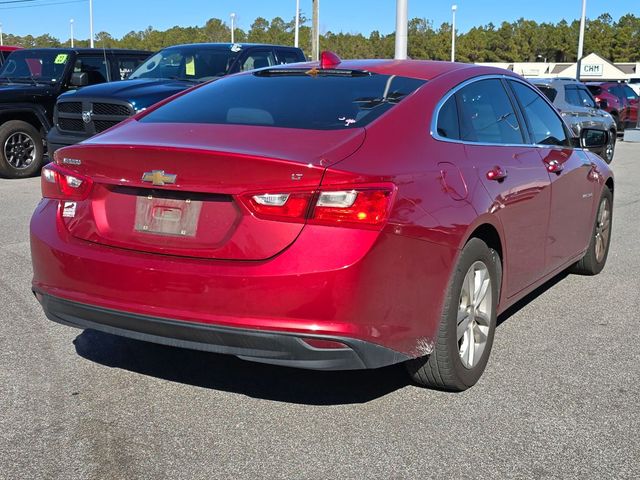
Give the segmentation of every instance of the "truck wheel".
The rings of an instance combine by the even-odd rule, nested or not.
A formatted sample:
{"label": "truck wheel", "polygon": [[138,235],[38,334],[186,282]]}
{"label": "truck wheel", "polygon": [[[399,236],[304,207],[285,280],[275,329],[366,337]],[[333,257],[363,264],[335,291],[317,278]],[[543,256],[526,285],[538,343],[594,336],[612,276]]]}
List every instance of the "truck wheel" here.
{"label": "truck wheel", "polygon": [[42,137],[39,131],[33,126],[26,122],[18,120],[13,120],[4,123],[0,127],[0,176],[8,178],[22,178],[31,176],[39,172],[42,166],[43,160],[44,149]]}

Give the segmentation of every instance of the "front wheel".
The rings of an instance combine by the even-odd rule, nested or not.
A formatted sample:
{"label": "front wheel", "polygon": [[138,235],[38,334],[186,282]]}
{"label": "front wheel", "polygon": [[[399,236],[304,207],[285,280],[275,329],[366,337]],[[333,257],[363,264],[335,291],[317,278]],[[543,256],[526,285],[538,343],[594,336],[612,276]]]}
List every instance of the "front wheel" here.
{"label": "front wheel", "polygon": [[607,144],[605,146],[603,154],[603,158],[609,165],[612,161],[614,156],[615,150],[616,140],[617,134],[613,130],[609,132]]}
{"label": "front wheel", "polygon": [[437,340],[432,353],[428,356],[409,361],[406,365],[409,373],[415,382],[421,385],[452,391],[461,391],[473,386],[484,372],[492,346],[496,324],[496,313],[499,294],[499,284],[501,276],[501,265],[499,256],[480,239],[473,238],[466,245],[461,253],[445,298]]}
{"label": "front wheel", "polygon": [[608,255],[610,242],[612,223],[612,213],[613,195],[611,191],[608,187],[604,187],[600,200],[593,228],[589,246],[583,258],[575,264],[571,269],[572,273],[584,275],[595,275],[601,272],[605,265]]}
{"label": "front wheel", "polygon": [[37,173],[42,166],[43,161],[44,149],[42,137],[39,131],[32,125],[26,122],[18,120],[13,120],[4,123],[0,128],[0,176],[11,178],[22,178],[31,176]]}

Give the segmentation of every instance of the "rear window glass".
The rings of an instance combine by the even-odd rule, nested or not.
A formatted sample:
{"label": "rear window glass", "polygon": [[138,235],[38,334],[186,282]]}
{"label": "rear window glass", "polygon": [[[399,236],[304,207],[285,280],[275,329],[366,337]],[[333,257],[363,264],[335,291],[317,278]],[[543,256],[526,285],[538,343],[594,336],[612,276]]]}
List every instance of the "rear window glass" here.
{"label": "rear window glass", "polygon": [[557,95],[557,92],[553,87],[541,85],[536,85],[539,90],[552,102],[554,101]]}
{"label": "rear window glass", "polygon": [[303,69],[289,69],[285,70],[263,71],[252,74],[229,77],[208,84],[174,100],[143,117],[140,121],[154,123],[171,123],[230,124],[325,130],[354,128],[366,125],[390,109],[426,82],[411,78],[360,72],[351,73],[343,70],[312,75],[305,74]]}
{"label": "rear window glass", "polygon": [[588,88],[590,92],[594,95],[598,95],[602,92],[602,88],[598,86],[591,85],[587,85]]}

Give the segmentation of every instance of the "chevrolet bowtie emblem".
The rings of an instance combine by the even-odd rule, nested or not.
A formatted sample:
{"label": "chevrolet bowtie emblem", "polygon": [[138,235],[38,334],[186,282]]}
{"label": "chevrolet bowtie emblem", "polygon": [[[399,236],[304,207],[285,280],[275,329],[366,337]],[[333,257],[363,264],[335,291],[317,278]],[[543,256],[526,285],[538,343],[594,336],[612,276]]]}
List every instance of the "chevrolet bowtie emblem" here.
{"label": "chevrolet bowtie emblem", "polygon": [[154,170],[149,172],[145,172],[142,176],[142,181],[147,182],[151,182],[155,186],[162,186],[166,184],[174,184],[176,181],[177,175],[173,174],[165,174],[164,170]]}

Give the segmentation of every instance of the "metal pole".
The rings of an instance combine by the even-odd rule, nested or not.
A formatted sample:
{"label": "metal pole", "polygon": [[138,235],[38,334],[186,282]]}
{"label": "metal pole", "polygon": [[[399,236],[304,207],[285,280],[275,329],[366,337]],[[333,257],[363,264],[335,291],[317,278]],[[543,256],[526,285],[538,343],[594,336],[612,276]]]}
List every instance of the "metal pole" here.
{"label": "metal pole", "polygon": [[299,20],[300,4],[300,0],[296,0],[296,4],[295,23],[294,44],[295,47],[299,47]]}
{"label": "metal pole", "polygon": [[71,48],[74,48],[74,19],[70,19],[70,42]]}
{"label": "metal pole", "polygon": [[453,4],[451,8],[452,10],[452,30],[451,51],[451,62],[455,62],[455,51],[456,29],[456,25],[455,21],[457,8],[457,5]]}
{"label": "metal pole", "polygon": [[0,46],[3,46],[3,38],[2,25],[0,22]]}
{"label": "metal pole", "polygon": [[408,0],[397,0],[396,11],[396,25],[395,48],[395,52],[394,59],[407,59],[408,28]]}
{"label": "metal pole", "polygon": [[93,0],[89,0],[89,8],[90,36],[90,48],[94,48],[94,44],[93,15]]}
{"label": "metal pole", "polygon": [[319,0],[312,0],[312,9],[313,7],[312,16],[312,61],[319,61]]}
{"label": "metal pole", "polygon": [[235,13],[231,13],[230,15],[231,23],[231,42],[232,44],[235,43],[234,40],[235,20],[236,13],[235,15]]}
{"label": "metal pole", "polygon": [[581,66],[581,62],[583,54],[584,38],[585,27],[586,15],[586,0],[582,0],[582,9],[580,25],[579,42],[578,47],[577,62],[576,79],[580,81]]}

